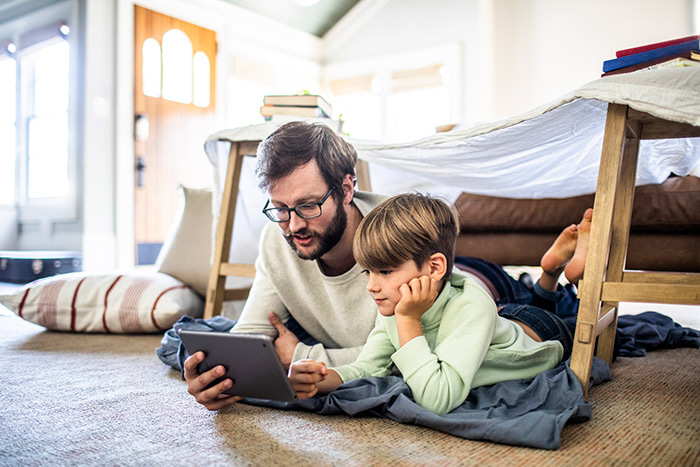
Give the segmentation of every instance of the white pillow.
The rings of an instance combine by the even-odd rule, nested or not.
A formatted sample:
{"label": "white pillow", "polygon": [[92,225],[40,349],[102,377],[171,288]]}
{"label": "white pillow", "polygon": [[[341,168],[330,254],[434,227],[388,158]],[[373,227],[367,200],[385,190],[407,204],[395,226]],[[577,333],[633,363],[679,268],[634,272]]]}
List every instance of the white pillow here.
{"label": "white pillow", "polygon": [[8,295],[0,295],[0,303],[24,319],[52,330],[84,332],[133,333],[165,332],[183,315],[201,317],[204,306],[202,298],[183,283],[165,274],[131,272],[127,274],[90,274],[78,272],[59,275],[37,280],[24,286]]}
{"label": "white pillow", "polygon": [[180,215],[173,224],[156,262],[157,271],[167,274],[180,280],[202,295],[206,294],[211,266],[213,236],[212,191],[207,189],[194,189],[179,185],[179,191],[181,208]]}

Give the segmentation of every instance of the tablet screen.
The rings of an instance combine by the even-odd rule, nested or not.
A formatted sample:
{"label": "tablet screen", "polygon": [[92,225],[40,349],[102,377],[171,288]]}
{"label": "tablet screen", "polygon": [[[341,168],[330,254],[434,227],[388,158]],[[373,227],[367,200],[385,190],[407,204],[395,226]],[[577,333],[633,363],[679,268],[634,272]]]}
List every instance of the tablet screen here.
{"label": "tablet screen", "polygon": [[226,369],[226,374],[211,384],[216,384],[227,377],[233,379],[233,386],[224,392],[227,394],[245,397],[290,402],[295,402],[297,398],[274,346],[273,340],[268,336],[260,334],[246,334],[223,332],[207,332],[182,330],[178,333],[190,355],[198,351],[205,352],[205,360],[197,367],[200,374],[218,365],[223,365]]}

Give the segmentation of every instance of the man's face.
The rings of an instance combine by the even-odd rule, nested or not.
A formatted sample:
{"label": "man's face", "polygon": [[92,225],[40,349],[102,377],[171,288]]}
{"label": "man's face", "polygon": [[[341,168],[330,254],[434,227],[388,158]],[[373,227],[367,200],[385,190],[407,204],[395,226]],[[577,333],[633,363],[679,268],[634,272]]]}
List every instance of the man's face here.
{"label": "man's face", "polygon": [[[312,260],[319,259],[336,245],[342,237],[347,225],[347,216],[343,204],[336,199],[337,193],[332,193],[321,207],[322,215],[311,219],[304,219],[298,216],[295,212],[291,212],[289,221],[279,223],[280,228],[290,246],[301,259]],[[311,161],[275,183],[269,190],[271,204],[276,207],[293,207],[303,203],[320,202],[329,189],[321,174],[315,161]]]}

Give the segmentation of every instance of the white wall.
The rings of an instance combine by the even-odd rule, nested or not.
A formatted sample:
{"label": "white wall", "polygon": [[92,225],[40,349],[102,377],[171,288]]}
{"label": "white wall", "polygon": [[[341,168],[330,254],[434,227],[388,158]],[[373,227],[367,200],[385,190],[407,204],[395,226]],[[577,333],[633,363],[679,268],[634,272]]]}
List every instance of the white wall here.
{"label": "white wall", "polygon": [[613,57],[616,50],[652,42],[693,34],[693,0],[378,0],[379,8],[361,27],[343,25],[353,33],[331,30],[325,50],[324,63],[337,68],[343,64],[445,43],[462,43],[464,70],[462,116],[461,123],[469,124],[506,117],[534,108],[599,77],[603,61]]}
{"label": "white wall", "polygon": [[601,76],[603,60],[615,58],[616,50],[693,34],[693,1],[687,0],[495,0],[494,19],[494,58],[493,117],[503,117],[513,115],[549,101]]}

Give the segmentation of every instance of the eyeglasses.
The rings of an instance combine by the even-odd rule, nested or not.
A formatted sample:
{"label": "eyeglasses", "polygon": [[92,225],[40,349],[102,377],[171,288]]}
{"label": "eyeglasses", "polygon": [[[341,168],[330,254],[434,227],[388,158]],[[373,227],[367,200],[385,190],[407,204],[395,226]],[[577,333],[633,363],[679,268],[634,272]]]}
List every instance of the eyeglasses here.
{"label": "eyeglasses", "polygon": [[315,202],[303,203],[290,208],[286,207],[268,207],[270,200],[268,200],[262,211],[272,222],[280,223],[289,221],[291,217],[291,212],[294,211],[300,218],[307,219],[315,218],[321,216],[322,212],[321,207],[328,198],[333,190],[332,187],[327,194],[323,198],[320,202]]}

